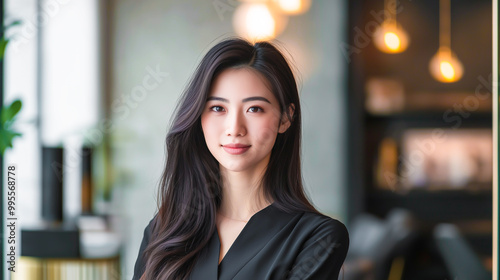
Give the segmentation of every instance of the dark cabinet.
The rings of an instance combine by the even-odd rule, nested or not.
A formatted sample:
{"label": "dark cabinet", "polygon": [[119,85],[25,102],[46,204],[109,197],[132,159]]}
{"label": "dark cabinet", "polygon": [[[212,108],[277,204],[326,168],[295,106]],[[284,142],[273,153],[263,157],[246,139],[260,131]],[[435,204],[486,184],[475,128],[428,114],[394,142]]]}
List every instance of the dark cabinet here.
{"label": "dark cabinet", "polygon": [[[439,47],[439,1],[398,1],[397,19],[410,38],[409,48],[402,53],[390,54],[379,51],[373,43],[373,28],[383,19],[384,1],[365,1],[348,1],[349,11],[348,41],[340,45],[348,62],[349,77],[347,98],[348,118],[348,218],[352,221],[359,213],[369,213],[384,218],[391,209],[404,208],[411,211],[421,224],[420,249],[413,254],[414,260],[426,259],[427,264],[420,268],[429,271],[435,270],[432,264],[437,257],[431,238],[432,228],[439,223],[452,223],[463,229],[468,240],[482,258],[491,257],[492,184],[492,162],[493,158],[492,139],[492,1],[451,1],[451,47],[463,64],[464,74],[459,81],[452,83],[442,83],[433,79],[429,70],[429,62]],[[419,276],[433,280],[430,272]]]}

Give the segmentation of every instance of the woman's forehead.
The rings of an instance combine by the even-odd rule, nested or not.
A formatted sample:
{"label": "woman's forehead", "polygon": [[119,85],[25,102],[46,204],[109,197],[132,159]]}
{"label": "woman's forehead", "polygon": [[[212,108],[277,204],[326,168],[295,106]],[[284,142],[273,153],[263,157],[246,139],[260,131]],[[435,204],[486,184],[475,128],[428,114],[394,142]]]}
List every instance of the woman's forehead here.
{"label": "woman's forehead", "polygon": [[273,93],[272,93],[269,81],[259,72],[249,67],[243,67],[241,68],[230,68],[225,70],[216,77],[209,92],[209,96],[223,96],[227,98],[248,98],[252,96],[261,96],[267,99],[273,99],[277,102]]}

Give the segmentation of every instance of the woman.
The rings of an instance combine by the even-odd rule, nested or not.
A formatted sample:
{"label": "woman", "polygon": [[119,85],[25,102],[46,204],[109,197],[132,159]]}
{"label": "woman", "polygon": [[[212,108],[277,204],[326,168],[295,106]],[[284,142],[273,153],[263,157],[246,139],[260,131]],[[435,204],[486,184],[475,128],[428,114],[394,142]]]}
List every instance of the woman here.
{"label": "woman", "polygon": [[260,42],[253,45],[243,39],[229,39],[216,44],[203,58],[178,105],[172,125],[166,139],[167,159],[159,190],[159,211],[146,228],[136,264],[133,279],[294,279],[336,279],[346,255],[349,241],[347,230],[341,222],[321,214],[309,202],[303,190],[300,162],[301,128],[301,110],[296,83],[290,67],[281,53],[269,42]]}

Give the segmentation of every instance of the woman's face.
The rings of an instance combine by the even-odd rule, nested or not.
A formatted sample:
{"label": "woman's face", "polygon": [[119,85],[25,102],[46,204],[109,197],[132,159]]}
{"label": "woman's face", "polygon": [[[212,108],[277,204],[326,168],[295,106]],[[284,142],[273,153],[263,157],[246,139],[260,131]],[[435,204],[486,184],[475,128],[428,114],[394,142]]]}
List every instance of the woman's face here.
{"label": "woman's face", "polygon": [[285,132],[289,125],[288,121],[280,122],[280,111],[279,103],[267,86],[265,79],[259,73],[247,68],[227,69],[218,76],[214,82],[201,117],[201,124],[208,149],[220,164],[221,171],[224,169],[235,172],[262,172],[266,168],[269,161],[271,152],[278,134]]}

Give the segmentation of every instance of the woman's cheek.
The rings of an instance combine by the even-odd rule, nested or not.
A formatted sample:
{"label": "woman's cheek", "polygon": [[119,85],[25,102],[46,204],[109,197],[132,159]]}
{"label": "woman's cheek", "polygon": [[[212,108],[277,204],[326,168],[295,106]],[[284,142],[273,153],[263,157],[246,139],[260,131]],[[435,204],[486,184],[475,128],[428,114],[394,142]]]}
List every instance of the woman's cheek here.
{"label": "woman's cheek", "polygon": [[209,146],[213,140],[212,140],[215,133],[213,122],[211,122],[206,116],[204,119],[203,117],[201,123],[204,136],[206,141]]}
{"label": "woman's cheek", "polygon": [[277,135],[278,130],[277,129],[277,122],[276,124],[276,128],[273,124],[273,122],[269,121],[266,126],[264,126],[259,129],[260,133],[259,137],[260,141],[262,144],[270,142],[274,143],[275,139]]}

